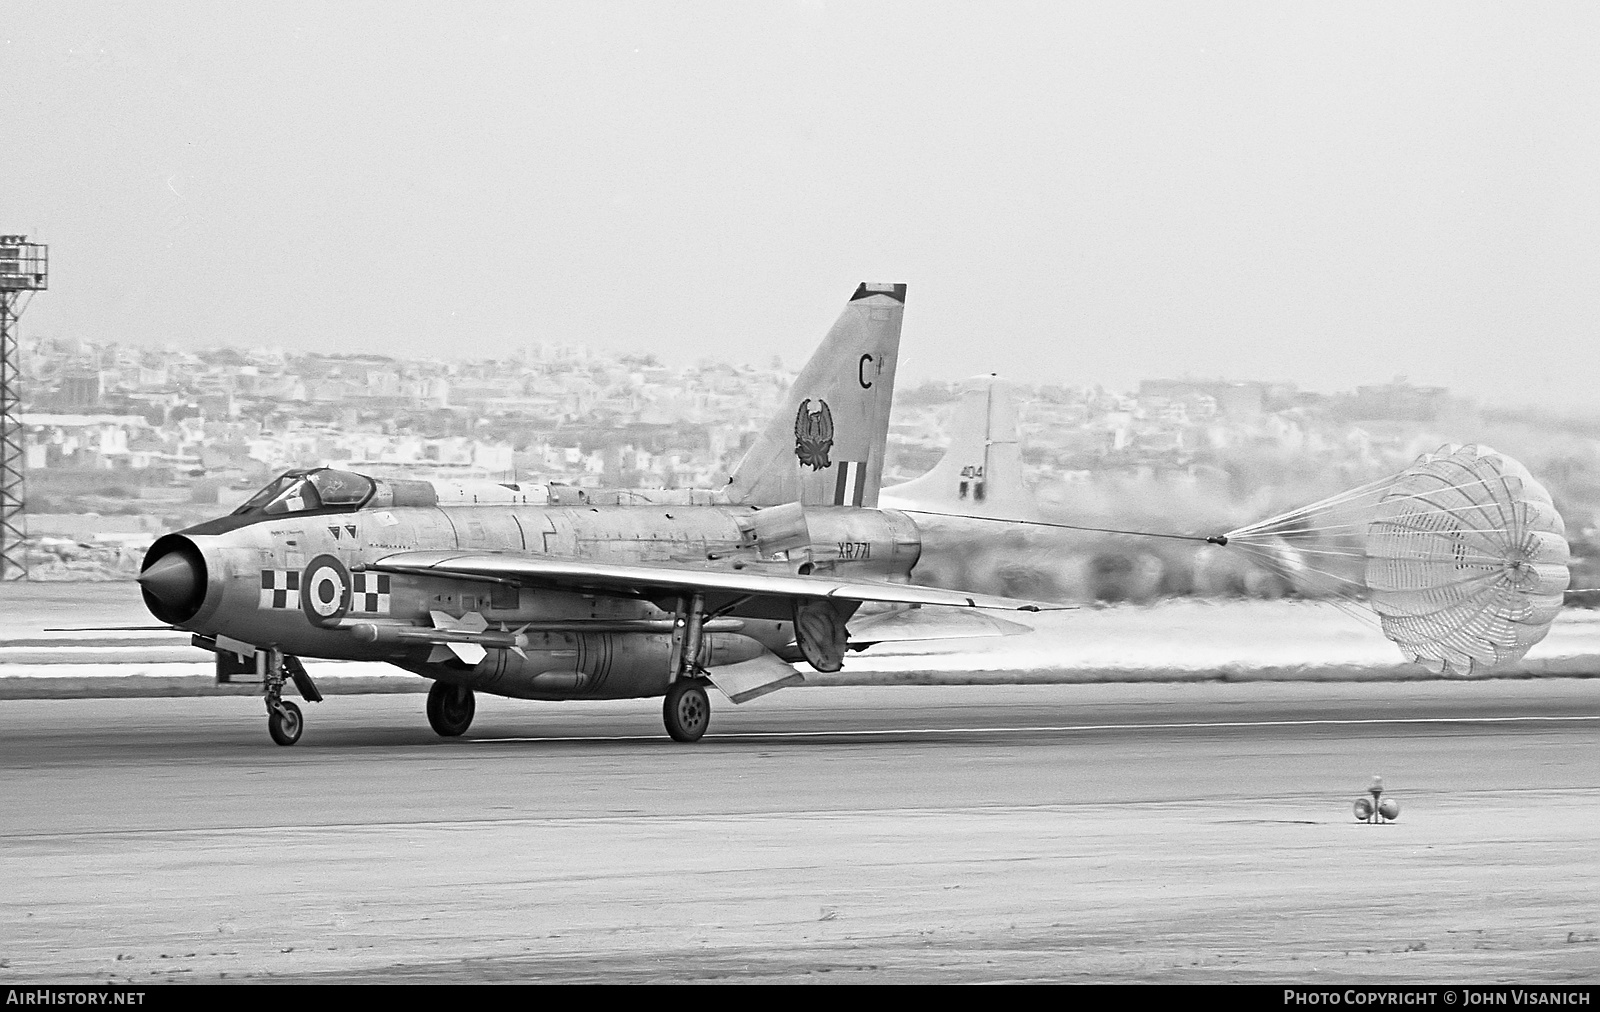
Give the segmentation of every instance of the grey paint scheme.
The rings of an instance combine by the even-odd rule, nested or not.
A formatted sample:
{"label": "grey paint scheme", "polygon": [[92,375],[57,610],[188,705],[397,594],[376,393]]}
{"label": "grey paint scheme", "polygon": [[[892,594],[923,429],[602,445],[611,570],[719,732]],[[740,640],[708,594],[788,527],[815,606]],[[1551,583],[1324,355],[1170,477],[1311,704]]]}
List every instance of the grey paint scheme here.
{"label": "grey paint scheme", "polygon": [[[494,627],[513,629],[531,622],[670,620],[672,612],[649,601],[549,589],[506,587],[482,580],[408,574],[391,576],[387,615],[351,616],[344,628],[319,628],[299,609],[260,607],[263,570],[301,571],[317,556],[330,555],[355,572],[397,553],[433,549],[556,556],[613,563],[696,562],[737,552],[753,509],[739,506],[649,507],[406,507],[342,514],[275,517],[220,535],[190,537],[208,560],[206,603],[184,626],[305,657],[387,661],[424,675],[499,694],[531,698],[612,698],[660,695],[668,685],[670,635],[647,633],[532,632],[523,656],[496,649],[470,668],[456,660],[429,662],[430,648],[362,641],[347,626],[353,620],[427,627],[435,610],[457,618],[477,611]],[[818,508],[806,511],[814,548],[772,565],[790,575],[805,565],[855,579],[906,582],[921,552],[916,525],[902,514],[850,508]],[[734,663],[782,649],[793,639],[792,625],[772,601],[760,601],[732,611],[744,624],[739,631],[707,634],[700,663],[707,667]]]}

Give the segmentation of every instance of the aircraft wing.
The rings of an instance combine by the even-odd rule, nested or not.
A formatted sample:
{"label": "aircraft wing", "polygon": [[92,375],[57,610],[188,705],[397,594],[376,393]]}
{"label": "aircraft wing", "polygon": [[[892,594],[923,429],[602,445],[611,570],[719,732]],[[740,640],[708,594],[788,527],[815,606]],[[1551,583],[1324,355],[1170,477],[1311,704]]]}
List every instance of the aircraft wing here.
{"label": "aircraft wing", "polygon": [[753,568],[736,569],[726,566],[629,564],[495,552],[415,551],[393,554],[368,565],[367,570],[397,574],[453,577],[628,597],[649,597],[698,592],[708,592],[782,598],[829,598],[848,601],[897,603],[1029,612],[1067,610],[1072,606],[1029,601],[903,584],[841,578],[829,574],[809,575],[763,572]]}

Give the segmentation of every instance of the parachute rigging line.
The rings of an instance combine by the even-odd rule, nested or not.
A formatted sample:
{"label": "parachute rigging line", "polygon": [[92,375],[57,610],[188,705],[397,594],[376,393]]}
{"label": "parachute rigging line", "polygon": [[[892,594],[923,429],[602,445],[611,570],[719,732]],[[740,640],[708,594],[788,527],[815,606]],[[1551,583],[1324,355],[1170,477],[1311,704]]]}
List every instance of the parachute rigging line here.
{"label": "parachute rigging line", "polygon": [[914,509],[900,509],[903,513],[1020,525],[1033,526],[1089,532],[1191,541],[1223,545],[1227,544],[1229,538],[1225,535],[1207,536],[1115,529],[1053,522],[989,517]]}
{"label": "parachute rigging line", "polygon": [[[1283,533],[1303,533],[1315,530],[1350,529],[1362,528],[1373,520],[1370,516],[1315,528],[1296,527],[1296,522],[1320,514],[1333,512],[1339,508],[1370,510],[1379,505],[1390,507],[1409,500],[1419,500],[1435,506],[1427,497],[1450,491],[1461,491],[1486,487],[1482,480],[1425,490],[1387,498],[1380,496],[1364,503],[1363,498],[1386,492],[1406,475],[1397,474],[1337,495],[1228,532],[1225,536],[1230,539],[1254,536],[1277,536]],[[1406,513],[1406,517],[1428,515],[1459,515],[1460,508],[1441,507],[1436,510]],[[1472,504],[1467,507],[1486,514],[1487,506]],[[1502,528],[1494,528],[1493,532],[1498,533]]]}
{"label": "parachute rigging line", "polygon": [[[1366,628],[1381,632],[1381,623],[1372,612],[1352,599],[1354,593],[1363,588],[1361,581],[1327,570],[1310,568],[1300,569],[1286,564],[1278,554],[1261,546],[1241,542],[1238,546],[1248,554],[1253,563],[1259,565],[1291,586],[1296,583],[1309,584],[1307,590],[1329,594],[1323,600],[1341,613]],[[1329,583],[1320,586],[1306,577],[1316,577]]]}

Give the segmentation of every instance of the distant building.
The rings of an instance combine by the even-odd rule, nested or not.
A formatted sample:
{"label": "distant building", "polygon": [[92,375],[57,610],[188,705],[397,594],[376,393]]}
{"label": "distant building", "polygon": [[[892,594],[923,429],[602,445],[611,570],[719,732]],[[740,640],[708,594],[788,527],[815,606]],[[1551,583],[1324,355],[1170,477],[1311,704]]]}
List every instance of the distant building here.
{"label": "distant building", "polygon": [[101,405],[104,391],[101,373],[97,370],[93,371],[70,371],[62,376],[59,391],[55,400],[56,406],[63,410],[79,410],[96,408]]}
{"label": "distant building", "polygon": [[1141,401],[1158,399],[1170,402],[1198,401],[1203,398],[1209,398],[1221,416],[1229,419],[1246,420],[1260,417],[1266,410],[1269,393],[1284,385],[1259,382],[1240,382],[1217,380],[1184,380],[1144,380],[1139,383],[1138,396]]}
{"label": "distant building", "polygon": [[1451,403],[1449,388],[1413,386],[1402,375],[1391,384],[1357,387],[1354,395],[1345,398],[1341,406],[1341,414],[1353,420],[1435,421]]}
{"label": "distant building", "polygon": [[149,455],[132,453],[129,446],[130,435],[148,428],[147,420],[139,416],[44,414],[27,413],[20,417],[25,434],[25,459],[30,467],[78,467],[101,468],[151,466]]}

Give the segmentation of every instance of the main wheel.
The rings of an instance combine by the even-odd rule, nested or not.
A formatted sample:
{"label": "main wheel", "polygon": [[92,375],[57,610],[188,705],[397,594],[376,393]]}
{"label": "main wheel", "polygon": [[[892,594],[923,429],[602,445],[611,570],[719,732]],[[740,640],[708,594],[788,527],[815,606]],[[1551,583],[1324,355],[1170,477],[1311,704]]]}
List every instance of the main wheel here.
{"label": "main wheel", "polygon": [[665,727],[671,738],[680,742],[697,742],[708,729],[711,712],[709,698],[702,685],[687,679],[681,679],[670,684],[664,700],[663,709]]}
{"label": "main wheel", "polygon": [[472,689],[436,680],[429,690],[426,707],[427,717],[432,728],[440,735],[446,737],[460,736],[468,729],[475,715],[475,698]]}
{"label": "main wheel", "polygon": [[301,736],[303,729],[303,717],[297,705],[289,701],[280,701],[280,709],[270,710],[268,716],[269,732],[276,745],[287,746],[295,744]]}

